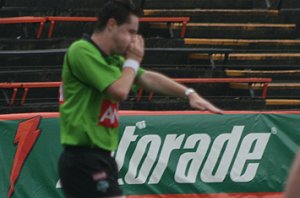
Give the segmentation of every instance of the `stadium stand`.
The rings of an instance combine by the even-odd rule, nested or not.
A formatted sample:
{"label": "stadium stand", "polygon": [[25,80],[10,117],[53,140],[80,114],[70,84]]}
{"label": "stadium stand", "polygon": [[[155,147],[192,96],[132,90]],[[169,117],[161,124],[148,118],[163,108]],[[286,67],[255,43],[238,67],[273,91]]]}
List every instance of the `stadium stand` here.
{"label": "stadium stand", "polygon": [[[268,83],[269,83],[273,80],[270,78],[174,78],[175,81],[178,82],[185,84],[209,83],[238,83],[236,82],[244,83],[248,83],[248,86],[251,96],[254,97],[252,90],[252,84],[255,83],[260,83],[262,86],[263,91],[261,97],[266,99],[267,95]],[[28,95],[29,89],[40,88],[44,89],[46,92],[45,88],[60,88],[61,82],[23,82],[9,83],[5,82],[7,83],[0,83],[0,88],[3,89],[12,89],[11,92],[11,97],[9,97],[4,91],[3,94],[4,94],[6,99],[10,98],[7,102],[10,106],[14,105],[16,100],[16,96],[17,96],[19,90],[22,89],[22,95],[20,100],[20,105],[24,105]],[[141,98],[143,90],[141,87],[138,94],[136,100],[140,102]],[[147,99],[152,100],[153,96],[152,92]],[[60,91],[57,89],[57,93]]]}
{"label": "stadium stand", "polygon": [[[198,83],[191,85],[206,97],[222,108],[230,110],[237,109],[250,110],[277,109],[300,109],[300,103],[300,51],[299,32],[300,11],[294,8],[300,6],[298,0],[230,0],[226,1],[218,0],[205,1],[201,0],[167,0],[161,1],[152,0],[136,1],[144,9],[142,19],[160,19],[160,21],[151,20],[141,24],[140,33],[145,36],[147,48],[146,54],[143,64],[144,68],[161,72],[175,78],[194,78],[207,80],[208,83]],[[46,83],[60,81],[61,64],[65,50],[71,43],[85,33],[91,33],[98,10],[96,6],[101,6],[106,0],[70,1],[50,1],[40,2],[33,0],[28,1],[13,0],[9,1],[1,1],[0,15],[0,74],[1,84],[22,82],[29,83],[39,82]],[[57,111],[58,103],[58,94],[57,87],[28,89],[20,88],[16,92],[15,89],[2,87],[0,95],[1,113],[37,111]],[[149,94],[141,91],[137,93],[132,93],[127,101],[121,104],[121,109],[166,110],[179,110],[188,109],[188,105],[184,99]],[[211,83],[209,79],[213,80],[218,78],[223,79],[252,78],[273,79],[267,82],[268,94],[262,98],[264,83],[235,82]],[[6,18],[17,17],[29,20],[28,16],[45,20],[41,31],[42,22],[35,22],[7,24],[1,24]],[[14,96],[14,105],[10,105]],[[180,21],[173,21],[169,19],[177,19]]]}
{"label": "stadium stand", "polygon": [[[181,24],[181,28],[180,37],[183,38],[185,37],[186,28],[187,24],[190,19],[189,17],[141,17],[140,20],[141,23],[146,22],[155,23],[162,23],[162,22],[167,23],[169,24],[174,23],[176,22]],[[48,38],[51,38],[53,34],[55,24],[57,21],[64,22],[93,22],[97,21],[97,18],[95,17],[69,17],[53,16],[49,16],[51,17],[47,17],[47,19],[50,23],[51,24],[49,29]],[[171,37],[175,37],[172,35],[174,34],[170,25],[168,27],[170,28],[169,31],[171,35]]]}

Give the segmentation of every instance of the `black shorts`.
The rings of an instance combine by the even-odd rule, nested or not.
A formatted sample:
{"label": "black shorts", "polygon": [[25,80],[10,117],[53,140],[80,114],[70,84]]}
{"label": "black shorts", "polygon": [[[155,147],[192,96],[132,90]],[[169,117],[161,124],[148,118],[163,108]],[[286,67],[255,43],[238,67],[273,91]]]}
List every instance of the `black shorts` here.
{"label": "black shorts", "polygon": [[60,157],[58,167],[58,171],[60,178],[63,190],[67,198],[95,198],[115,196],[120,196],[123,194],[121,189],[118,183],[118,170],[116,162],[114,158],[112,158],[110,152],[97,148],[92,148],[73,146],[66,146],[63,152]]}

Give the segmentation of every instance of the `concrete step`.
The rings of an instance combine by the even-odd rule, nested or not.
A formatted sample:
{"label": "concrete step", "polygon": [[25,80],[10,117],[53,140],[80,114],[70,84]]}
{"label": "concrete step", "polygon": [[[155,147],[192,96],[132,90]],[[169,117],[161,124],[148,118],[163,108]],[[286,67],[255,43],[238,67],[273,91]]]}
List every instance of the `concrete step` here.
{"label": "concrete step", "polygon": [[[266,24],[258,23],[188,23],[185,36],[187,38],[209,38],[250,39],[287,39],[296,38],[296,24],[284,24],[264,23]],[[79,38],[85,33],[91,34],[94,28],[95,22],[62,22],[56,24],[53,36],[55,37],[74,38]],[[156,37],[158,36],[167,38],[171,37],[170,32],[170,28],[172,29],[175,37],[180,38],[180,33],[182,29],[182,23],[173,23],[170,25],[167,23],[140,23],[140,33],[146,37]],[[0,38],[36,38],[39,25],[38,23],[22,24],[0,24]],[[45,27],[42,37],[46,37],[49,29],[48,24]]]}
{"label": "concrete step", "polygon": [[[34,82],[61,81],[61,75],[62,65],[48,65],[50,66],[44,65],[46,66],[30,66],[24,67],[20,66],[16,67],[8,66],[4,67],[4,66],[0,67],[0,82],[29,82],[36,81]],[[218,78],[226,77],[225,71],[220,69],[221,70],[213,70],[209,67],[205,68],[195,67],[187,67],[183,65],[182,67],[170,66],[152,67],[148,65],[142,65],[143,68],[149,70],[158,72],[173,78],[203,78],[220,77]]]}
{"label": "concrete step", "polygon": [[57,11],[54,9],[49,8],[45,7],[43,8],[25,7],[4,7],[0,9],[0,18],[9,17],[29,16],[52,16],[57,14]]}
{"label": "concrete step", "polygon": [[[221,0],[213,0],[209,1],[201,0],[166,0],[162,1],[152,0],[145,0],[144,4],[144,8],[155,9],[163,8],[170,9],[170,8],[179,9],[186,8],[184,9],[193,8],[202,8],[225,9],[240,9],[263,8],[267,7],[266,1],[260,0],[229,0],[225,1]],[[6,3],[3,3],[5,7],[29,7],[46,8],[44,7],[53,8],[61,8],[59,9],[67,8],[71,9],[76,8],[94,8],[101,7],[108,0],[88,0],[84,1],[80,0],[72,0],[60,1],[56,0],[50,1],[26,0],[27,1],[15,0],[10,0],[8,1],[3,1]],[[271,0],[268,2],[272,8],[276,8],[279,0]],[[141,6],[141,0],[134,0],[137,6]]]}
{"label": "concrete step", "polygon": [[257,64],[242,64],[238,65],[228,64],[223,65],[222,62],[218,62],[220,63],[215,65],[215,69],[212,68],[211,64],[199,64],[199,60],[197,64],[188,64],[187,62],[183,64],[177,64],[179,63],[171,64],[147,63],[143,63],[142,66],[146,68],[150,68],[156,70],[156,69],[165,68],[171,68],[171,67],[175,68],[179,68],[187,70],[192,70],[197,69],[202,70],[200,69],[211,70],[219,70],[223,71],[228,70],[239,70],[237,71],[246,70],[259,70],[257,71],[264,70],[274,70],[278,71],[283,70],[300,70],[300,65],[296,64],[295,65],[277,64],[267,64],[263,65]]}
{"label": "concrete step", "polygon": [[295,108],[300,108],[300,99],[266,99],[266,105],[275,106],[293,106]]}
{"label": "concrete step", "polygon": [[[290,53],[282,53],[278,52],[268,53],[251,52],[245,53],[229,53],[227,61],[224,54],[217,54],[222,53],[224,49],[185,49],[187,48],[179,49],[172,48],[172,51],[168,51],[169,49],[163,48],[155,50],[147,48],[143,63],[149,65],[153,64],[180,65],[201,65],[208,66],[211,62],[208,53],[214,52],[212,58],[218,67],[222,66],[227,69],[231,66],[246,65],[270,65],[274,66],[276,65],[281,67],[285,65],[295,65],[295,67],[299,65],[300,55],[298,52]],[[50,49],[48,50],[24,50],[16,51],[12,50],[6,51],[0,51],[0,55],[1,61],[0,66],[20,66],[21,63],[24,66],[58,65],[62,63],[66,49]],[[201,51],[201,53],[195,53],[195,51]],[[226,65],[230,66],[226,67]]]}
{"label": "concrete step", "polygon": [[45,68],[37,69],[28,69],[27,67],[23,67],[23,69],[5,70],[4,71],[2,67],[0,67],[0,82],[45,82],[50,81],[48,82],[55,81],[60,81],[61,79],[61,70],[62,66],[61,65],[59,69],[57,68],[52,68],[45,66],[43,67]]}
{"label": "concrete step", "polygon": [[[270,89],[284,89],[282,90],[291,89],[296,89],[300,90],[300,83],[295,83],[297,82],[292,83],[290,82],[288,83],[270,83],[269,86]],[[254,85],[254,88],[260,88],[260,85],[256,84],[258,85]],[[299,94],[300,96],[300,91]]]}
{"label": "concrete step", "polygon": [[[153,37],[151,38],[145,38],[145,42],[147,47],[154,48],[156,47],[161,48],[180,48],[184,47],[191,48],[219,48],[234,49],[257,50],[296,50],[300,49],[300,39],[226,39],[214,38],[210,39],[204,38],[169,38]],[[67,48],[73,41],[80,38],[67,38],[57,37],[59,38],[43,39],[26,39],[4,38],[0,39],[0,50],[21,50],[44,49]]]}
{"label": "concrete step", "polygon": [[28,50],[47,49],[54,49],[67,48],[72,42],[76,40],[76,38],[69,38],[71,39],[63,38],[41,39],[23,39],[7,38],[4,38],[0,39],[0,50]]}
{"label": "concrete step", "polygon": [[291,82],[295,81],[300,79],[300,69],[296,70],[249,70],[251,69],[238,70],[226,69],[225,71],[227,76],[230,77],[268,77],[273,79],[274,80],[287,80]]}
{"label": "concrete step", "polygon": [[221,39],[215,38],[211,39],[195,38],[185,38],[184,41],[184,46],[189,47],[209,47],[214,48],[212,47],[220,48],[225,47],[223,48],[240,49],[256,49],[261,50],[265,49],[276,50],[295,50],[300,48],[300,40],[292,39]]}
{"label": "concrete step", "polygon": [[[252,65],[250,64],[256,65],[267,64],[272,65],[272,64],[276,65],[293,64],[299,64],[300,62],[300,53],[254,53],[248,52],[250,53],[233,53],[229,54],[227,62],[228,65]],[[190,62],[194,64],[198,62],[194,60],[198,60],[199,63],[205,61],[209,60],[209,56],[206,54],[196,53],[198,54],[190,54],[189,57],[192,61]],[[221,54],[215,54],[212,56],[215,61],[220,62],[224,62],[225,56]]]}
{"label": "concrete step", "polygon": [[[166,0],[162,1],[152,0],[146,0],[144,6],[145,9],[191,9],[195,8],[210,9],[243,9],[262,8],[266,8],[267,6],[265,1],[259,0],[225,0],[227,1],[219,0],[212,0],[208,1],[204,0]],[[273,8],[277,6],[278,2],[278,0],[271,0],[269,2]]]}
{"label": "concrete step", "polygon": [[226,23],[284,23],[285,19],[278,10],[254,9],[152,9],[144,9],[144,15],[147,16],[168,17],[183,16],[190,17],[190,22],[194,22],[203,23],[207,22],[214,23],[221,23],[219,22]]}
{"label": "concrete step", "polygon": [[[267,98],[271,98],[286,97],[300,98],[300,83],[296,81],[297,82],[273,82],[268,84],[268,91]],[[236,89],[240,90],[244,89],[245,90],[249,90],[249,84],[245,83],[231,83],[229,87],[232,89]],[[258,91],[258,90],[262,90],[263,86],[261,83],[254,83],[250,85],[252,89]]]}
{"label": "concrete step", "polygon": [[[241,23],[188,23],[185,36],[187,38],[216,38],[239,39],[292,39],[296,38],[296,24],[257,24],[251,23],[247,24]],[[141,30],[142,34],[148,37],[159,36],[167,38],[170,37],[169,26],[175,31],[174,36],[178,38],[182,28],[182,24],[176,23],[169,25],[165,23],[155,23],[150,24],[145,24]]]}
{"label": "concrete step", "polygon": [[101,8],[102,5],[108,1],[106,0],[84,0],[86,1],[78,0],[67,0],[63,1],[55,0],[50,1],[50,0],[43,1],[33,0],[19,1],[21,0],[10,0],[5,2],[4,6],[7,7],[27,7],[40,8],[59,9],[64,9],[83,8]]}

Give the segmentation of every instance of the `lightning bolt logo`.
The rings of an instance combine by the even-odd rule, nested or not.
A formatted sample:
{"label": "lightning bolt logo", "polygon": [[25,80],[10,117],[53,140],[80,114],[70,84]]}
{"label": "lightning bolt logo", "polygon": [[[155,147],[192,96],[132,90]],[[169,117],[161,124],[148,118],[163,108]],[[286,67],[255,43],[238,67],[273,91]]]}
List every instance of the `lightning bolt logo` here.
{"label": "lightning bolt logo", "polygon": [[10,177],[10,188],[8,194],[8,198],[12,198],[11,197],[14,191],[14,187],[20,173],[25,161],[34,145],[37,139],[40,134],[41,129],[38,129],[41,118],[41,116],[37,116],[35,117],[34,117],[19,123],[19,124],[16,135],[14,140],[14,144],[18,144],[14,159],[13,165]]}

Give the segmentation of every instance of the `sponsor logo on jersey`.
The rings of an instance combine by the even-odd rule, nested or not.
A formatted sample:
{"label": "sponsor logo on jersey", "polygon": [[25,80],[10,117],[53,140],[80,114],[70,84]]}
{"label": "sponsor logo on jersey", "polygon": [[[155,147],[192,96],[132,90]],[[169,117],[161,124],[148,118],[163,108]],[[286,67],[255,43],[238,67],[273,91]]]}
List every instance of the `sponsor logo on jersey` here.
{"label": "sponsor logo on jersey", "polygon": [[119,126],[119,120],[118,107],[118,103],[114,103],[108,100],[104,100],[102,104],[101,110],[99,118],[99,125],[110,128],[115,128]]}

